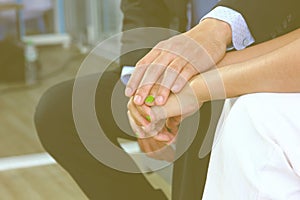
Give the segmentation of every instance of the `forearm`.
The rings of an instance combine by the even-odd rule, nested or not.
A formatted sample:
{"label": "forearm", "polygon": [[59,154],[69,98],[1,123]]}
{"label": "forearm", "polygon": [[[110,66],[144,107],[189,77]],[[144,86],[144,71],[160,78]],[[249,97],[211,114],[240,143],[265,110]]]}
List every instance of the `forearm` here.
{"label": "forearm", "polygon": [[299,55],[300,45],[300,39],[298,39],[278,49],[266,54],[241,63],[231,65],[199,75],[192,80],[191,83],[192,88],[196,94],[199,101],[202,102],[224,98],[229,98],[251,93],[264,92],[300,92],[300,59]]}
{"label": "forearm", "polygon": [[275,39],[264,42],[254,46],[252,46],[243,50],[238,51],[234,51],[227,53],[224,57],[217,65],[218,68],[246,61],[271,52],[288,44],[294,41],[298,38],[300,38],[300,29],[296,30],[291,32]]}

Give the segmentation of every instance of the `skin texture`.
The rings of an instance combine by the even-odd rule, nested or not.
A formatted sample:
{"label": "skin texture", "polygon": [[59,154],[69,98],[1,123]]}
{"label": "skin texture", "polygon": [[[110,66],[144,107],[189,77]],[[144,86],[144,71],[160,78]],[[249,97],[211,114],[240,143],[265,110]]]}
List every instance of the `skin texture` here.
{"label": "skin texture", "polygon": [[[300,71],[300,59],[297,53],[300,49],[300,29],[299,29],[283,36],[261,44],[239,51],[227,53],[223,60],[218,65],[219,68],[193,77],[180,93],[177,94],[171,93],[166,103],[162,106],[152,105],[151,107],[144,104],[141,106],[137,105],[132,101],[128,104],[129,112],[135,112],[133,119],[137,125],[148,127],[155,127],[155,123],[163,119],[170,119],[174,117],[180,119],[176,125],[178,126],[182,118],[186,117],[199,109],[203,102],[224,98],[236,97],[245,94],[261,92],[300,92],[300,81],[299,77]],[[161,136],[166,135],[166,131],[158,131],[156,136],[152,137],[156,140],[166,142],[167,136]],[[226,90],[211,90],[215,93],[210,93],[209,88],[220,87],[220,80],[222,80],[222,86]],[[151,117],[152,121],[144,124],[139,118],[144,118],[146,115]],[[169,124],[168,128],[176,130],[175,124]],[[158,90],[159,86],[155,86],[152,90]],[[150,152],[150,148],[143,149]],[[169,143],[174,138],[170,137]],[[139,145],[145,145],[146,141]],[[175,139],[177,133],[173,134]],[[183,104],[185,109],[181,109]]]}
{"label": "skin texture", "polygon": [[129,81],[125,91],[126,96],[130,97],[134,96],[133,100],[135,104],[142,105],[152,89],[155,83],[160,79],[161,85],[158,90],[155,102],[159,105],[163,105],[166,101],[171,89],[173,93],[178,93],[184,86],[191,77],[211,68],[222,59],[225,54],[227,44],[231,43],[231,28],[227,23],[214,19],[206,19],[189,31],[166,40],[159,43],[144,57],[137,63],[136,68]]}

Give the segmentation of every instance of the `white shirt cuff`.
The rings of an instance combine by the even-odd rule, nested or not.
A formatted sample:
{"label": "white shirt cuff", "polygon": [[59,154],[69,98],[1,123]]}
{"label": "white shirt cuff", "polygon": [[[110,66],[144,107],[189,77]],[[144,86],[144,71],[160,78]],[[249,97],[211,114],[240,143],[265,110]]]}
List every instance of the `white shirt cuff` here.
{"label": "white shirt cuff", "polygon": [[201,21],[207,18],[212,18],[220,20],[226,22],[231,25],[232,35],[232,42],[233,46],[236,50],[240,50],[245,48],[250,45],[255,41],[249,29],[245,20],[242,15],[238,12],[232,9],[226,7],[220,6],[218,6],[211,11],[201,19]]}
{"label": "white shirt cuff", "polygon": [[120,78],[122,83],[125,85],[127,85],[128,82],[135,68],[136,67],[130,66],[124,66],[122,69],[121,76]]}

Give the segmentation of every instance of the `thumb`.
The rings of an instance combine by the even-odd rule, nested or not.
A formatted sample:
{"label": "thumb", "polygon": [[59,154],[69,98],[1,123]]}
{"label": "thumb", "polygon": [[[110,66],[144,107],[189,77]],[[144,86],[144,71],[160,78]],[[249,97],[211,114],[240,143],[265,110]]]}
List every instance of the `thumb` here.
{"label": "thumb", "polygon": [[199,109],[200,107],[197,97],[192,88],[188,85],[184,87],[184,88],[180,93],[176,94],[171,94],[165,104],[161,106],[153,106],[151,110],[153,120],[157,121],[159,120],[177,116],[187,116],[191,115]]}

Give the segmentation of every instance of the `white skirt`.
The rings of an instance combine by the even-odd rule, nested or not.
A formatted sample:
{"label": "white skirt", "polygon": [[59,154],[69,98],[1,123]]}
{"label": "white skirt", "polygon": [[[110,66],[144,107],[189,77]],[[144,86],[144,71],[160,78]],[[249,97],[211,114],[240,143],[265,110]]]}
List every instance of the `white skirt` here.
{"label": "white skirt", "polygon": [[259,199],[286,200],[300,200],[300,93],[259,93],[240,96],[232,106],[232,100],[226,100],[224,111],[221,117],[215,137],[208,171],[207,180],[203,197],[204,200],[255,200]]}

